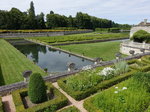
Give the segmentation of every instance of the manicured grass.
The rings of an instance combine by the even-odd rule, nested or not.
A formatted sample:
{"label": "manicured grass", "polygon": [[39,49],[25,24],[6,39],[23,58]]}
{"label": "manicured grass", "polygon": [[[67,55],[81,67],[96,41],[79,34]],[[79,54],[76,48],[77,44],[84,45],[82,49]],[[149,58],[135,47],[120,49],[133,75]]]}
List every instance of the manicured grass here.
{"label": "manicured grass", "polygon": [[42,75],[46,75],[45,72],[31,61],[28,59],[21,53],[15,48],[7,42],[6,41],[1,39],[0,42],[0,62],[2,74],[0,77],[1,77],[0,81],[5,82],[1,85],[7,84],[11,84],[17,82],[24,80],[23,79],[22,73],[26,70],[32,70],[34,72],[38,72],[42,74]]}
{"label": "manicured grass", "polygon": [[150,104],[150,95],[148,83],[149,81],[148,77],[149,73],[144,79],[144,75],[140,73],[139,72],[138,76],[131,78],[130,79],[123,82],[107,90],[97,94],[96,96],[90,98],[85,101],[84,105],[89,112],[92,112],[97,110],[97,112],[134,112],[145,112],[145,111],[148,107]]}
{"label": "manicured grass", "polygon": [[56,43],[63,43],[68,42],[66,43],[71,42],[79,41],[92,40],[99,40],[110,39],[125,38],[129,37],[129,34],[127,33],[110,33],[102,34],[94,32],[92,33],[77,34],[69,35],[60,36],[44,37],[35,37],[37,38],[33,37],[28,38],[31,39],[41,40],[40,41],[51,43],[49,44]]}
{"label": "manicured grass", "polygon": [[120,42],[102,42],[100,43],[96,43],[86,44],[82,44],[72,45],[60,46],[62,47],[58,46],[58,47],[69,51],[75,53],[89,57],[93,58],[100,57],[104,59],[102,60],[110,60],[115,59],[115,55],[118,51],[119,53],[120,46]]}

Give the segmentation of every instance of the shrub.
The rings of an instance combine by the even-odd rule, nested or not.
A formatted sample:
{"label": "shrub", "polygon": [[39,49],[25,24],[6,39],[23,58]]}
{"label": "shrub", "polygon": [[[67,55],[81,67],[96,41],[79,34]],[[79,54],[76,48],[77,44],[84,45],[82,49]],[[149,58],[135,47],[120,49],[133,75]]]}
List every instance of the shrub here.
{"label": "shrub", "polygon": [[140,31],[135,32],[131,38],[133,40],[136,42],[141,42],[145,41],[148,42],[150,37],[150,34],[147,32],[143,30],[138,30]]}
{"label": "shrub", "polygon": [[128,64],[126,63],[128,62],[123,61],[119,61],[121,62],[115,63],[115,75],[118,75],[123,74],[127,72],[128,72],[129,68]]}
{"label": "shrub", "polygon": [[47,86],[47,90],[51,91],[53,94],[55,98],[39,104],[34,106],[30,108],[25,108],[23,103],[22,98],[23,97],[27,96],[27,88],[23,89],[20,89],[13,92],[12,93],[13,100],[16,108],[16,112],[42,112],[46,111],[51,112],[53,110],[57,110],[67,105],[68,103],[68,101],[66,97],[60,92],[55,88],[53,87],[51,83],[47,83],[46,86]]}
{"label": "shrub", "polygon": [[75,91],[83,91],[96,85],[100,82],[101,82],[103,78],[102,77],[102,76],[95,74],[91,72],[91,73],[87,71],[88,72],[84,72],[80,73],[80,75],[71,76],[66,78],[66,86],[72,90]]}
{"label": "shrub", "polygon": [[120,32],[120,28],[110,28],[110,30],[109,31],[113,33],[119,33]]}
{"label": "shrub", "polygon": [[70,107],[63,109],[59,111],[56,112],[81,112],[74,106],[70,106]]}
{"label": "shrub", "polygon": [[28,90],[28,94],[30,99],[32,102],[33,103],[41,103],[47,100],[46,86],[44,81],[42,77],[39,73],[35,73],[31,75],[30,78]]}

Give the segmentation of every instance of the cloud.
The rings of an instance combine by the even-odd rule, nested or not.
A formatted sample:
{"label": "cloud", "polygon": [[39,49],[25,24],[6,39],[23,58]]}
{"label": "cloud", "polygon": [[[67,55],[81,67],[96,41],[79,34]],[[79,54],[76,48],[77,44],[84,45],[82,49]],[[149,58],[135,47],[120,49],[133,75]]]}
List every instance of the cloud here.
{"label": "cloud", "polygon": [[[52,10],[57,13],[67,15],[67,16],[71,15],[75,16],[76,12],[80,12],[79,11],[83,12],[88,13],[93,16],[110,19],[116,22],[123,23],[136,24],[145,18],[146,18],[150,19],[150,9],[149,4],[150,6],[150,1],[148,0],[45,0],[47,1],[41,0],[33,0],[35,7],[36,14],[37,13],[43,12],[46,14],[50,12],[50,10]],[[9,10],[13,7],[15,7],[21,10],[22,11],[26,11],[29,7],[31,1],[29,0],[23,0],[25,1],[19,0],[1,0],[0,5],[0,9],[5,10]]]}

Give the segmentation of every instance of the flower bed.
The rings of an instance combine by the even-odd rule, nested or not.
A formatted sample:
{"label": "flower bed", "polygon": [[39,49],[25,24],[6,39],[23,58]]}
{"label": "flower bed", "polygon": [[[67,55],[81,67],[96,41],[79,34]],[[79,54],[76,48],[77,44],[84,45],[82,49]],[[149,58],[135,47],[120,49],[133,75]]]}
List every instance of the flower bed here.
{"label": "flower bed", "polygon": [[54,98],[54,99],[49,100],[43,103],[38,104],[30,108],[25,108],[25,106],[22,99],[27,96],[27,88],[25,89],[21,89],[13,92],[12,95],[13,99],[16,109],[17,112],[39,112],[48,111],[54,109],[52,110],[57,110],[67,105],[68,103],[68,101],[66,97],[55,88],[49,83],[47,85],[47,90],[51,90],[52,94],[53,92]]}
{"label": "flower bed", "polygon": [[[79,100],[83,99],[100,90],[105,89],[124,80],[130,77],[135,71],[129,71],[125,73],[122,73],[117,69],[116,71],[112,71],[114,70],[109,68],[111,67],[107,67],[105,68],[99,72],[98,72],[95,70],[88,71],[79,73],[79,74],[65,78],[63,78],[59,80],[58,81],[59,86],[71,96],[77,100]],[[110,72],[115,72],[115,74],[114,74]],[[119,72],[121,73],[121,75],[116,73],[120,73]],[[107,72],[107,76],[105,73],[105,72]],[[107,68],[107,71],[106,70]]]}
{"label": "flower bed", "polygon": [[150,106],[150,88],[149,90],[150,84],[150,75],[145,73],[137,73],[131,78],[109,89],[99,93],[93,97],[91,97],[84,102],[84,107],[90,112],[145,112],[146,109],[147,111],[149,104]]}
{"label": "flower bed", "polygon": [[80,112],[76,107],[72,106],[69,107],[64,109],[63,109],[59,111],[56,112]]}

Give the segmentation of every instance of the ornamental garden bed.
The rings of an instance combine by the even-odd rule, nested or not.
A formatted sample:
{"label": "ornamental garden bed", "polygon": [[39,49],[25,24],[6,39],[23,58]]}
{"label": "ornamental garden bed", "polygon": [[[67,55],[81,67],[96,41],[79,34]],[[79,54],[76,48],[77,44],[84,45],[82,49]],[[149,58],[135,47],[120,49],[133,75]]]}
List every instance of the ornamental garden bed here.
{"label": "ornamental garden bed", "polygon": [[[97,72],[97,70],[88,70],[84,72],[82,72],[73,76],[71,76],[58,80],[58,85],[66,92],[75,99],[77,100],[81,100],[97,92],[98,91],[105,89],[114,85],[122,81],[127,79],[128,78],[133,74],[136,72],[133,69],[132,72],[129,68],[128,71],[126,68],[127,66],[124,61],[123,63],[121,63],[123,62],[119,63],[113,67],[112,68],[108,67],[107,67],[102,70],[98,70],[101,72]],[[101,74],[105,74],[106,75],[101,75]],[[115,71],[113,70],[117,70],[117,72]],[[108,73],[105,73],[106,72]],[[116,73],[113,73],[114,72]]]}
{"label": "ornamental garden bed", "polygon": [[31,102],[28,97],[27,90],[27,88],[18,90],[13,92],[12,95],[13,99],[16,109],[17,112],[41,112],[48,111],[57,110],[67,105],[68,103],[68,101],[66,97],[60,92],[55,88],[53,87],[51,83],[48,83],[47,85],[47,89],[48,93],[51,93],[51,96],[50,94],[48,100],[42,103],[36,104],[31,103]]}
{"label": "ornamental garden bed", "polygon": [[150,64],[141,60],[141,59],[137,60],[134,60],[128,61],[129,67],[132,69],[143,72],[148,72],[150,69]]}
{"label": "ornamental garden bed", "polygon": [[63,109],[59,111],[56,112],[81,112],[74,106],[70,106],[70,107]]}
{"label": "ornamental garden bed", "polygon": [[90,112],[143,112],[148,111],[148,107],[150,104],[150,74],[148,73],[137,73],[133,75],[133,77],[125,81],[110,88],[104,91],[99,93],[94,96],[87,99],[84,103],[84,107]]}

